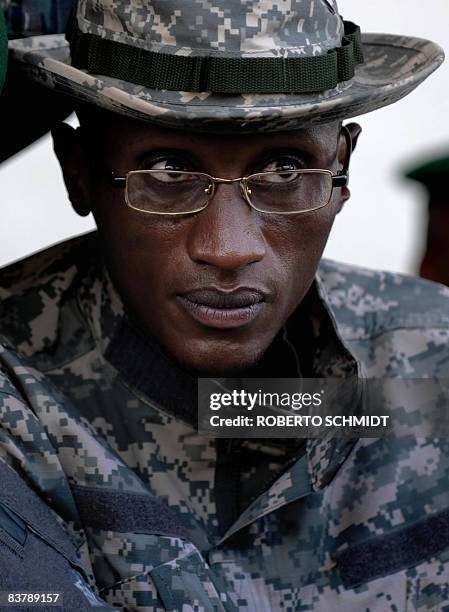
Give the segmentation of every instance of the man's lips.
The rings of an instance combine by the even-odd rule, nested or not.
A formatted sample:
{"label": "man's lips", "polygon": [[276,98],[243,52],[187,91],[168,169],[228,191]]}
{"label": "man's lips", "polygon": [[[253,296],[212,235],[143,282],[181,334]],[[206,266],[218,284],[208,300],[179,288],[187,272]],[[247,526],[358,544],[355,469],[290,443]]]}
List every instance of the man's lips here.
{"label": "man's lips", "polygon": [[230,329],[240,327],[253,321],[263,308],[266,302],[266,293],[260,290],[251,288],[240,288],[230,292],[223,291],[215,288],[201,288],[184,293],[177,296],[180,303],[193,319],[206,326],[218,329]]}

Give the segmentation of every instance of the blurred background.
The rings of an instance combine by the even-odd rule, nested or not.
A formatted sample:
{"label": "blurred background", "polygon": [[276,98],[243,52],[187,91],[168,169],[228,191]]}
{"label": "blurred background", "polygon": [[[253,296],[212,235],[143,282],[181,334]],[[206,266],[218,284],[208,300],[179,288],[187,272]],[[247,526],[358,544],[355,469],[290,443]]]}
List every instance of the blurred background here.
{"label": "blurred background", "polygon": [[[326,257],[367,267],[417,274],[426,247],[429,199],[432,191],[426,183],[427,169],[410,179],[405,174],[432,159],[449,155],[449,60],[420,87],[399,103],[357,119],[363,129],[351,166],[351,186],[352,198],[338,218],[325,252]],[[81,218],[72,213],[48,134],[21,153],[0,164],[0,266],[74,235],[91,230],[95,226],[92,217]],[[338,0],[340,11],[345,18],[356,22],[364,32],[388,32],[432,39],[443,47],[449,57],[449,0],[394,0]],[[27,23],[28,30],[58,28],[71,0],[0,0],[4,9],[15,12],[18,30],[28,5],[42,5],[42,16],[35,25]],[[440,242],[447,250],[444,260],[449,269],[449,217],[440,201],[436,222]],[[438,193],[447,192],[446,179],[439,178]],[[23,112],[33,113],[33,101],[27,100]]]}

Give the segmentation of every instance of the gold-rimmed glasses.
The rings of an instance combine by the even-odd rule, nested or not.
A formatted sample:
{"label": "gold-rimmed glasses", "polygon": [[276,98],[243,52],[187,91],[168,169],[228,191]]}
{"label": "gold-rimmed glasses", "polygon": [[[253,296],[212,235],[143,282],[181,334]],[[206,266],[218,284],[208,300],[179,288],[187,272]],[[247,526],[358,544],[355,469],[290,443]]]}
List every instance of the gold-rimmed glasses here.
{"label": "gold-rimmed glasses", "polygon": [[161,169],[135,170],[129,172],[123,177],[111,176],[113,184],[125,189],[125,202],[131,209],[148,214],[173,216],[197,213],[205,209],[213,198],[218,185],[238,183],[243,199],[254,209],[261,213],[270,214],[292,215],[310,212],[323,208],[330,202],[334,188],[346,186],[348,179],[348,167],[351,150],[351,139],[348,131],[343,129],[348,143],[346,160],[342,171],[336,174],[327,169],[285,169],[255,173],[240,178],[218,178],[203,172],[193,172],[181,170]]}

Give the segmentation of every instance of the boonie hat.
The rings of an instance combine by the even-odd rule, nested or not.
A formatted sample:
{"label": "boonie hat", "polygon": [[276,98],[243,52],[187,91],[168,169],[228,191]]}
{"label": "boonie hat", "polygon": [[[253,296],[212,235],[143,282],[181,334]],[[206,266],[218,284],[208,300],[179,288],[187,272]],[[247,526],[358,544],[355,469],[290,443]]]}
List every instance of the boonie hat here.
{"label": "boonie hat", "polygon": [[359,115],[395,102],[409,93],[442,63],[444,55],[439,46],[427,40],[396,35],[360,33],[358,26],[341,19],[335,0],[79,0],[67,36],[42,36],[9,43],[13,59],[33,80],[89,103],[133,117],[173,127],[214,131],[262,131],[295,129],[310,124]]}

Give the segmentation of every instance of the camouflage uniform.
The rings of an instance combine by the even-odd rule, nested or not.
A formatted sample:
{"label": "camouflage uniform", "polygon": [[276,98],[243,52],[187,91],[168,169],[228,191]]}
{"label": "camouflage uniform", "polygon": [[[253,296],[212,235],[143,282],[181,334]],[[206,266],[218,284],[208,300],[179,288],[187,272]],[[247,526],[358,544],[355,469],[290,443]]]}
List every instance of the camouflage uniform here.
{"label": "camouflage uniform", "polygon": [[[104,605],[105,609],[149,611],[355,611],[429,611],[449,609],[449,441],[412,437],[350,440],[341,438],[309,439],[304,444],[289,440],[213,440],[196,433],[189,408],[192,379],[176,372],[176,366],[162,363],[159,352],[131,326],[105,270],[94,233],[60,245],[4,269],[0,277],[1,325],[0,473],[9,485],[0,491],[0,585],[3,590],[13,567],[16,588],[24,588],[24,563],[35,564],[35,576],[51,561],[63,577],[54,582],[67,594],[67,609],[78,610]],[[368,271],[323,260],[314,280],[323,317],[312,368],[317,376],[424,378],[449,376],[449,289],[402,275]],[[11,528],[11,517],[29,538],[21,545]],[[75,590],[84,597],[84,603],[71,604]],[[291,328],[290,342],[299,342]]]}

